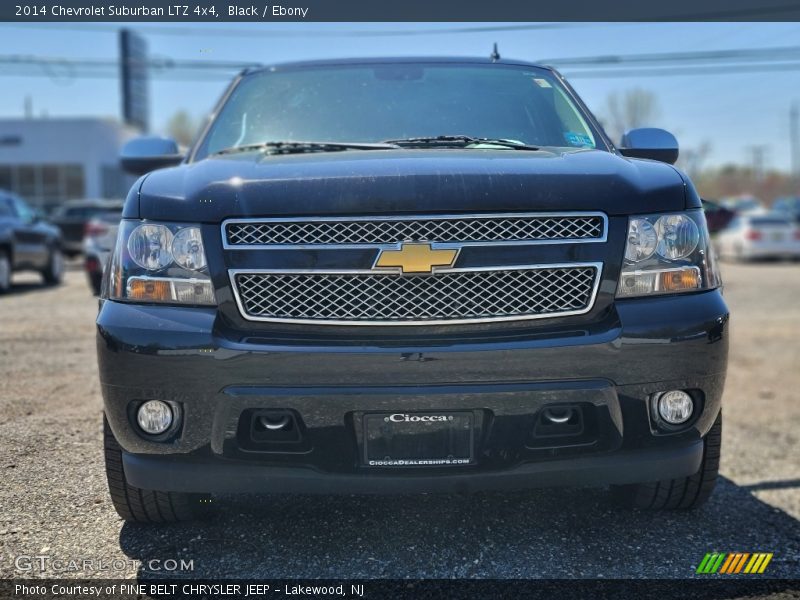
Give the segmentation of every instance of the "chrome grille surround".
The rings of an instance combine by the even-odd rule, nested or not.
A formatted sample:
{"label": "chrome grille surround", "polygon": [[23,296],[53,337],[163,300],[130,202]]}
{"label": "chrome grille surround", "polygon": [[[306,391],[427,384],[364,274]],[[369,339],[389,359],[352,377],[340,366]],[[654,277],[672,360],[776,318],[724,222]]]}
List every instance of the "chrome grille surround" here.
{"label": "chrome grille surround", "polygon": [[603,212],[576,212],[502,213],[496,214],[321,217],[299,217],[228,219],[222,223],[222,236],[224,249],[307,248],[358,248],[382,246],[396,246],[405,241],[456,243],[463,246],[474,245],[606,242],[609,221]]}
{"label": "chrome grille surround", "polygon": [[601,278],[602,263],[567,263],[519,266],[439,269],[435,274],[406,276],[367,270],[269,270],[247,269],[229,271],[232,288],[241,314],[246,320],[327,325],[410,325],[459,324],[533,319],[585,314],[593,307]]}

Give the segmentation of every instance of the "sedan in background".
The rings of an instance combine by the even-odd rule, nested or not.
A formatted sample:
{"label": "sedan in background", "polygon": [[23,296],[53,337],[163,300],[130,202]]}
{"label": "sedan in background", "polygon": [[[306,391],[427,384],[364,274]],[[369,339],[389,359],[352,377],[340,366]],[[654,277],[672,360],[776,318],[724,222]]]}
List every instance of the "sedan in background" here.
{"label": "sedan in background", "polygon": [[64,253],[71,258],[81,253],[86,224],[94,217],[108,213],[117,214],[121,213],[122,202],[114,200],[93,200],[77,200],[68,202],[58,208],[53,214],[52,222],[58,226],[62,233]]}
{"label": "sedan in background", "polygon": [[797,223],[800,223],[800,196],[796,197],[785,197],[777,199],[773,205],[773,210],[786,216]]}
{"label": "sedan in background", "polygon": [[57,285],[62,279],[64,267],[61,249],[61,237],[58,229],[44,221],[39,213],[33,210],[24,200],[9,192],[0,189],[0,295],[11,288],[13,272],[26,270],[39,271],[46,285]]}
{"label": "sedan in background", "polygon": [[743,215],[735,217],[726,229],[719,233],[717,240],[718,255],[724,258],[739,260],[746,260],[760,258],[800,258],[800,228],[787,217],[779,213],[771,213],[763,215]]}
{"label": "sedan in background", "polygon": [[114,247],[120,222],[122,215],[121,210],[114,212],[108,211],[93,218],[85,225],[83,244],[84,264],[90,286],[96,296],[100,296],[102,279],[108,257]]}

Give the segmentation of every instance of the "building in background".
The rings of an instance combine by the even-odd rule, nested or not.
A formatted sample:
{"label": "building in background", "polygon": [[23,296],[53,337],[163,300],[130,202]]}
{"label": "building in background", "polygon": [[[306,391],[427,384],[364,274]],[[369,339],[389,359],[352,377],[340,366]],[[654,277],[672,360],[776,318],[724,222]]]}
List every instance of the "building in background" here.
{"label": "building in background", "polygon": [[0,119],[0,188],[13,191],[37,207],[49,212],[58,205],[70,199],[95,198],[117,199],[125,197],[136,178],[121,171],[118,158],[120,148],[129,139],[139,134],[136,129],[109,118],[34,118]]}

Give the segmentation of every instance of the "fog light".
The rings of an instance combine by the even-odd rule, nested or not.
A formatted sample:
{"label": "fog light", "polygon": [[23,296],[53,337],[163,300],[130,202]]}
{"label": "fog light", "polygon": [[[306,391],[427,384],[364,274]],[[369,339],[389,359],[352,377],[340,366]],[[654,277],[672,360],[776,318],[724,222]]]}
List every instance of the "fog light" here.
{"label": "fog light", "polygon": [[173,421],[173,413],[169,404],[159,400],[150,400],[140,406],[137,413],[137,422],[140,428],[145,432],[152,435],[160,434],[168,430]]}
{"label": "fog light", "polygon": [[690,395],[683,391],[674,390],[662,394],[658,399],[657,407],[660,417],[666,422],[672,425],[679,425],[686,422],[692,416],[694,408],[694,403]]}

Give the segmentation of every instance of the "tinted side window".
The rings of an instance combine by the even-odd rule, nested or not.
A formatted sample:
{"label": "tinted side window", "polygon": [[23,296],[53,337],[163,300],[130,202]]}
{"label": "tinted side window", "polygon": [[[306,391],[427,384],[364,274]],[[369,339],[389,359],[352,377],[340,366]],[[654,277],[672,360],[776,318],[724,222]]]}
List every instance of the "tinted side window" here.
{"label": "tinted side window", "polygon": [[16,216],[16,212],[13,207],[10,199],[4,196],[0,196],[0,218],[5,218],[12,217]]}
{"label": "tinted side window", "polygon": [[80,218],[89,217],[93,214],[96,209],[92,207],[72,207],[65,210],[65,216],[69,218]]}
{"label": "tinted side window", "polygon": [[20,219],[25,222],[30,222],[34,219],[34,214],[31,208],[22,200],[18,198],[15,198],[16,212]]}

